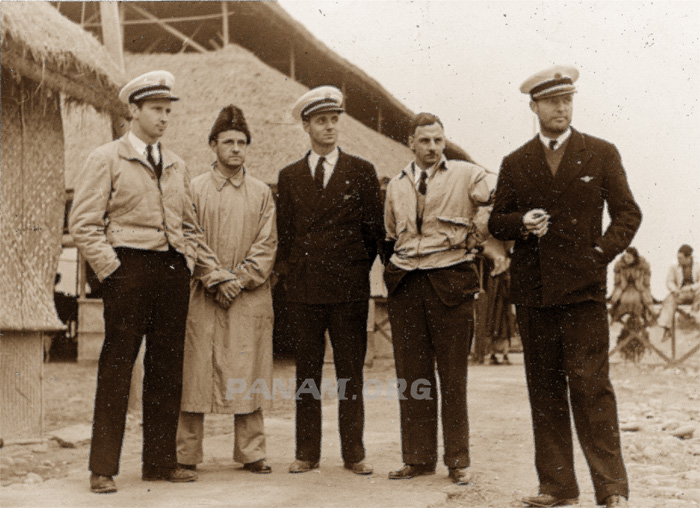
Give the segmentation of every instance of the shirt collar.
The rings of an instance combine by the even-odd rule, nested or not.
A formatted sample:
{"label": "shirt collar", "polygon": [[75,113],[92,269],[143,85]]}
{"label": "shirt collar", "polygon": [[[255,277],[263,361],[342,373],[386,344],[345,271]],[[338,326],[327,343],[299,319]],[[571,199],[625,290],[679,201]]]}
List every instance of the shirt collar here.
{"label": "shirt collar", "polygon": [[[334,167],[339,157],[339,148],[336,146],[329,154],[325,155],[325,163],[329,164],[332,167]],[[309,161],[309,165],[311,168],[315,168],[321,155],[318,154],[310,149],[308,157]]]}
{"label": "shirt collar", "polygon": [[213,162],[211,169],[211,173],[215,183],[216,190],[220,192],[227,183],[232,185],[237,188],[241,186],[245,178],[246,170],[244,166],[233,176],[227,179],[217,168],[217,162]]}
{"label": "shirt collar", "polygon": [[545,147],[549,148],[549,144],[552,139],[556,139],[557,142],[555,146],[555,150],[562,146],[563,143],[570,137],[571,133],[571,127],[568,127],[566,131],[557,138],[549,138],[545,136],[540,132],[539,137],[542,143]]}
{"label": "shirt collar", "polygon": [[[403,171],[403,174],[413,177],[417,181],[420,175],[420,168],[416,164],[414,159]],[[443,154],[440,160],[435,164],[431,167],[427,169],[429,178],[435,173],[437,169],[448,170],[447,160],[444,154]]]}
{"label": "shirt collar", "polygon": [[[147,143],[142,140],[131,131],[128,132],[128,138],[132,146],[140,156],[141,155],[145,157],[147,156]],[[153,154],[154,160],[159,160],[160,156],[159,143],[156,141],[152,146],[154,147]]]}

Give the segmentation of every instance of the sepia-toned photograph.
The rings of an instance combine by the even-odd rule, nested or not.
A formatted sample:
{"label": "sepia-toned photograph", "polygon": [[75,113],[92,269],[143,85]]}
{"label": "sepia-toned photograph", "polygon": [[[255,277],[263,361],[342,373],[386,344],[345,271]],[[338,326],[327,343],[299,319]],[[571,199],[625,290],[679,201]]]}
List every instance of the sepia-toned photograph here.
{"label": "sepia-toned photograph", "polygon": [[700,152],[700,4],[690,1],[517,0],[1,1],[0,57],[0,507],[478,508],[579,506],[583,508],[698,508],[700,495]]}

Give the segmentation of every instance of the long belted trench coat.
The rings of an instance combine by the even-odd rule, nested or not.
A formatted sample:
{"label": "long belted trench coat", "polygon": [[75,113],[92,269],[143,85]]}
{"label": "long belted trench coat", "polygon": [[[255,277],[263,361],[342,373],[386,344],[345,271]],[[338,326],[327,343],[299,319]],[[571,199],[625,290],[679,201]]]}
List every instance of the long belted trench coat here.
{"label": "long belted trench coat", "polygon": [[[207,276],[196,272],[192,282],[184,358],[182,411],[205,413],[249,413],[269,406],[272,387],[272,339],[273,313],[269,277],[275,260],[277,241],[275,208],[271,191],[267,185],[242,171],[228,180],[213,168],[192,181],[194,200],[199,221],[205,233],[205,241],[215,253],[221,266],[227,269],[229,276],[221,277],[221,270]],[[215,285],[227,279],[235,279],[244,288],[227,309],[222,309],[215,301]]]}

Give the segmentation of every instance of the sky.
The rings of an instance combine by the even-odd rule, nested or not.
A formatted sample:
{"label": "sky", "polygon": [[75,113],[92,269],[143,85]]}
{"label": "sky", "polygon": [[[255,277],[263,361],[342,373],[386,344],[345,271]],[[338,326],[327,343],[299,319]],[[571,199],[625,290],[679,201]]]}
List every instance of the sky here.
{"label": "sky", "polygon": [[668,267],[676,261],[677,247],[686,242],[696,249],[695,260],[700,261],[700,3],[687,1],[623,2],[514,1],[278,0],[282,7],[331,49],[363,70],[414,112],[429,111],[441,117],[448,137],[467,151],[476,162],[496,173],[503,157],[529,140],[535,134],[536,120],[528,105],[529,97],[519,92],[520,83],[537,71],[556,64],[572,64],[579,69],[572,127],[614,143],[620,152],[633,193],[643,211],[643,223],[632,244],[652,265],[652,294],[661,300],[666,294],[665,281]]}

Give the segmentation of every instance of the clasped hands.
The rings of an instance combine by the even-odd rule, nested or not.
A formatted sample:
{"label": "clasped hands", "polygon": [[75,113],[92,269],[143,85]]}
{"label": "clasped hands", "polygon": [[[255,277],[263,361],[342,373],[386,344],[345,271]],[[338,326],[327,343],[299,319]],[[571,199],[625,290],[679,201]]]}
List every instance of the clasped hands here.
{"label": "clasped hands", "polygon": [[221,282],[216,286],[217,292],[216,290],[215,301],[222,309],[228,309],[236,296],[241,292],[242,288],[238,283],[232,280]]}
{"label": "clasped hands", "polygon": [[545,210],[541,209],[531,209],[523,217],[522,222],[527,233],[531,233],[538,237],[544,236],[548,231],[550,215]]}

